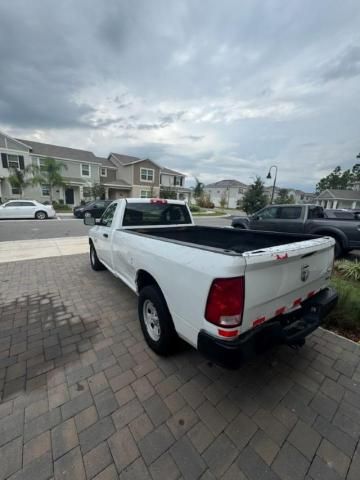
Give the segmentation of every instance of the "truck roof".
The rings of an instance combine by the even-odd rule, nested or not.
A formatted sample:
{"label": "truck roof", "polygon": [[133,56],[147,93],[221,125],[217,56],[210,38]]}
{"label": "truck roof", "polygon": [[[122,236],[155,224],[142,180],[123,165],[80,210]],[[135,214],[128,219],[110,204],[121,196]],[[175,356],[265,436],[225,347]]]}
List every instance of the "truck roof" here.
{"label": "truck roof", "polygon": [[300,204],[272,204],[267,206],[284,207],[321,207],[321,206],[316,204],[310,203],[304,203]]}
{"label": "truck roof", "polygon": [[184,205],[187,203],[183,200],[166,199],[158,198],[125,198],[126,202],[129,203],[162,203],[175,204]]}

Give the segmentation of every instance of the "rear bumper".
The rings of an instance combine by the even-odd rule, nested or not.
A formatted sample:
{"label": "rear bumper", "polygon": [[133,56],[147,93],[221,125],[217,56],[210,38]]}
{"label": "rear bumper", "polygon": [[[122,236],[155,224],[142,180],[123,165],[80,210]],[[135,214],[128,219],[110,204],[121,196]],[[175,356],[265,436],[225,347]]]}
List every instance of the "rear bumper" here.
{"label": "rear bumper", "polygon": [[227,368],[238,368],[243,361],[277,344],[298,345],[302,345],[306,336],[318,328],[325,317],[336,305],[338,296],[335,290],[330,288],[326,288],[313,297],[302,304],[302,308],[292,314],[279,316],[255,328],[244,333],[234,340],[227,341],[212,336],[202,330],[198,336],[198,350],[205,356],[216,363]]}

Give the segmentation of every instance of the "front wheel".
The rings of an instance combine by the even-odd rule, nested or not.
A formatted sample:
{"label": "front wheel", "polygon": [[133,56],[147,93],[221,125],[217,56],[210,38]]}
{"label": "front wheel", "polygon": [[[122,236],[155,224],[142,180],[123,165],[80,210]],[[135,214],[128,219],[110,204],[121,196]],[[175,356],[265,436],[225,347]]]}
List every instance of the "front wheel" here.
{"label": "front wheel", "polygon": [[37,211],[35,214],[35,218],[39,220],[44,220],[48,217],[46,213],[47,212],[41,211]]}
{"label": "front wheel", "polygon": [[138,303],[138,314],[142,330],[146,341],[150,348],[158,354],[164,356],[174,353],[176,348],[178,339],[168,307],[160,289],[154,285],[150,285],[145,287],[140,291]]}
{"label": "front wheel", "polygon": [[104,270],[105,268],[105,267],[100,261],[98,258],[96,251],[92,243],[90,246],[90,261],[92,269],[96,271]]}

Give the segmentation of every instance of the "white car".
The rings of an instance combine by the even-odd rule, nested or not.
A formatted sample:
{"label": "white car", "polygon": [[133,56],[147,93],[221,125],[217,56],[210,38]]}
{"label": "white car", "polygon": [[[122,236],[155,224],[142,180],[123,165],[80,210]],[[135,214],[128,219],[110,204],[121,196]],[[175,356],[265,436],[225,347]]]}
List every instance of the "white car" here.
{"label": "white car", "polygon": [[273,343],[301,346],[309,334],[319,326],[323,318],[336,305],[337,293],[328,287],[334,256],[334,238],[308,235],[209,227],[195,225],[186,202],[171,200],[130,198],[114,201],[107,209],[99,221],[86,217],[83,223],[95,226],[89,231],[90,259],[93,270],[106,268],[122,280],[139,295],[138,308],[140,323],[147,343],[156,353],[165,355],[175,351],[176,338],[180,337],[215,362],[234,369],[251,352],[256,352]]}
{"label": "white car", "polygon": [[52,218],[56,216],[56,213],[54,209],[51,205],[45,205],[40,203],[35,200],[11,200],[1,205],[0,206],[0,219],[28,218],[34,218],[39,220],[43,220],[48,218]]}

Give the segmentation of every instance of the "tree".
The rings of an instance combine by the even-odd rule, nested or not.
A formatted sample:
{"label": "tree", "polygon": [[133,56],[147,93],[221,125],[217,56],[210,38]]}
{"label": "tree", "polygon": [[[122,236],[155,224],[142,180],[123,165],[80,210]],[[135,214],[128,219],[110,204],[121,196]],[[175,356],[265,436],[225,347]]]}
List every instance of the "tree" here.
{"label": "tree", "polygon": [[92,197],[96,200],[96,199],[100,199],[104,197],[105,195],[105,187],[101,184],[95,183],[90,189]]}
{"label": "tree", "polygon": [[342,190],[351,189],[352,185],[355,181],[360,181],[360,164],[355,164],[351,169],[343,170],[339,165],[328,175],[320,180],[316,187],[316,192],[319,193],[327,189],[338,189]]}
{"label": "tree", "polygon": [[242,202],[242,209],[248,214],[252,214],[266,206],[267,202],[267,198],[265,194],[264,183],[261,178],[257,176],[253,184],[249,186],[249,187],[244,195]]}
{"label": "tree", "polygon": [[29,167],[26,167],[25,170],[14,168],[11,169],[11,175],[9,175],[8,180],[12,188],[20,190],[19,191],[19,197],[21,198],[23,194],[23,190],[31,183],[31,179],[27,178],[27,173],[29,173]]}
{"label": "tree", "polygon": [[220,206],[221,208],[225,208],[227,201],[226,193],[224,192],[223,192],[220,199]]}
{"label": "tree", "polygon": [[177,199],[177,193],[175,189],[170,187],[162,187],[160,190],[160,198],[167,199]]}
{"label": "tree", "polygon": [[200,198],[203,196],[204,192],[204,185],[203,183],[199,181],[199,179],[195,177],[196,184],[194,190],[194,197],[196,198]]}
{"label": "tree", "polygon": [[291,204],[295,203],[295,199],[294,199],[293,195],[289,195],[289,191],[287,189],[283,188],[279,190],[279,193],[277,197],[276,198],[276,203],[279,204]]}
{"label": "tree", "polygon": [[40,184],[48,185],[49,189],[49,194],[50,204],[53,200],[53,191],[54,187],[64,186],[64,179],[61,174],[62,169],[67,169],[67,165],[63,162],[50,157],[46,157],[42,162],[40,166],[36,165],[32,165],[32,171],[33,175],[32,182],[33,185],[42,185]]}

